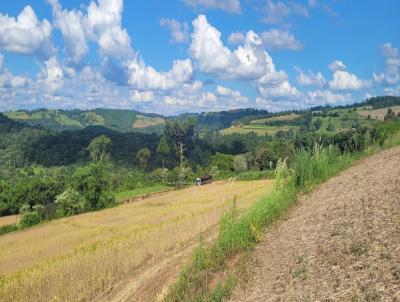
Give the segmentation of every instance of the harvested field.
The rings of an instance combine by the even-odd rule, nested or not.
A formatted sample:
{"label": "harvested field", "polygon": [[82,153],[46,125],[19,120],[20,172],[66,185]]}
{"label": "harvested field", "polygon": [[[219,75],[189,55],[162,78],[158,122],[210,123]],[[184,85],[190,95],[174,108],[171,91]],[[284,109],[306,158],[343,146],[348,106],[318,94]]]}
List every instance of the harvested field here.
{"label": "harvested field", "polygon": [[379,153],[363,160],[322,185],[308,196],[304,196],[295,207],[290,210],[287,216],[268,230],[264,239],[254,251],[254,261],[248,265],[246,283],[233,294],[232,301],[400,301],[400,146]]}
{"label": "harvested field", "polygon": [[392,107],[389,107],[372,110],[357,110],[358,114],[364,117],[368,117],[369,114],[371,118],[371,119],[375,119],[383,121],[386,114],[388,110],[388,108],[392,108],[393,110],[396,114],[400,113],[400,106],[396,106]]}
{"label": "harvested field", "polygon": [[211,238],[217,232],[219,219],[226,206],[236,197],[239,208],[244,210],[271,190],[273,181],[269,180],[247,182],[217,183],[200,187],[193,187],[137,202],[105,210],[57,220],[15,233],[0,236],[0,301],[102,301],[148,301],[175,279],[186,258],[197,244],[201,235],[206,239]]}
{"label": "harvested field", "polygon": [[297,114],[291,113],[293,114],[281,115],[277,116],[268,118],[257,119],[250,122],[250,124],[265,124],[266,122],[279,121],[289,121],[297,119],[300,116]]}
{"label": "harvested field", "polygon": [[19,221],[19,216],[17,215],[12,215],[8,216],[0,217],[0,227],[3,226],[18,223]]}

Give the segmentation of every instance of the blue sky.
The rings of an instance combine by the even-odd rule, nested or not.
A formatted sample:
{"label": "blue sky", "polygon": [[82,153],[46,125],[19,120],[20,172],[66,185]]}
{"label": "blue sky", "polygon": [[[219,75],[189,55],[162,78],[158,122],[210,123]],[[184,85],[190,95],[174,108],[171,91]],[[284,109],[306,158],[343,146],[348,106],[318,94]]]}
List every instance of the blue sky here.
{"label": "blue sky", "polygon": [[109,0],[32,0],[0,1],[0,110],[31,109],[43,107],[54,108],[125,108],[165,114],[222,110],[252,107],[274,111],[305,108],[318,105],[333,105],[353,103],[375,95],[400,95],[400,1],[322,0],[287,1],[283,0],[192,0],[163,1],[159,0],[137,1]]}

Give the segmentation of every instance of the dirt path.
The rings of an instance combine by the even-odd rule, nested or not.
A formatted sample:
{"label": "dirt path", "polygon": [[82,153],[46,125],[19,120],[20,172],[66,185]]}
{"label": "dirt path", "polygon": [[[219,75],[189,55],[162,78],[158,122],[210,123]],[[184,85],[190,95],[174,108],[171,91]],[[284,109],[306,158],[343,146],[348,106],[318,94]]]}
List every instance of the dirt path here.
{"label": "dirt path", "polygon": [[255,250],[253,263],[249,266],[249,276],[245,285],[234,293],[232,301],[400,301],[400,146],[382,152],[363,160],[321,186],[308,196],[304,196],[298,204],[279,222],[267,232],[265,239]]}
{"label": "dirt path", "polygon": [[[153,301],[161,301],[166,293],[169,286],[177,280],[183,263],[187,261],[189,255],[193,252],[194,248],[198,246],[199,242],[197,240],[185,247],[179,252],[159,260],[156,264],[142,269],[135,274],[135,278],[122,283],[116,286],[112,293],[108,293],[102,297],[97,297],[97,301],[125,302],[126,301],[138,302]],[[201,236],[207,241],[215,239],[217,234],[217,229],[213,227]]]}

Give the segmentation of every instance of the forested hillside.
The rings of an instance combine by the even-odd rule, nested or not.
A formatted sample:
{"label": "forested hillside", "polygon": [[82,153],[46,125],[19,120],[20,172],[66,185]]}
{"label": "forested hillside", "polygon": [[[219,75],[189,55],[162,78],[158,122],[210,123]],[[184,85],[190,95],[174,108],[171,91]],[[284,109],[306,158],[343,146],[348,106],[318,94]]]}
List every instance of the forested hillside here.
{"label": "forested hillside", "polygon": [[[279,160],[285,157],[289,166],[296,151],[302,149],[313,150],[316,144],[323,146],[333,145],[341,154],[358,152],[375,143],[381,142],[387,134],[398,126],[399,116],[394,109],[381,106],[399,103],[399,98],[384,97],[365,101],[350,107],[328,108],[271,114],[265,111],[247,109],[194,115],[190,114],[166,118],[162,127],[152,134],[132,131],[118,131],[111,128],[125,128],[130,125],[132,116],[139,117],[139,113],[122,110],[94,110],[90,125],[79,129],[58,131],[47,125],[21,122],[28,119],[20,116],[54,115],[57,119],[65,121],[68,116],[70,125],[88,112],[78,110],[68,111],[19,111],[10,115],[16,114],[20,117],[11,119],[0,113],[0,214],[37,213],[37,221],[101,208],[115,204],[114,194],[155,186],[181,187],[193,183],[197,176],[210,174],[215,178],[238,177],[242,179],[255,179],[271,176]],[[56,201],[65,194],[75,207],[79,196],[86,196],[77,209],[70,204],[64,205],[58,214],[54,212]],[[234,125],[232,129],[241,129],[244,131],[227,133],[218,131],[222,126]],[[118,121],[119,125],[113,125],[112,121]],[[39,211],[36,206],[44,207]]]}

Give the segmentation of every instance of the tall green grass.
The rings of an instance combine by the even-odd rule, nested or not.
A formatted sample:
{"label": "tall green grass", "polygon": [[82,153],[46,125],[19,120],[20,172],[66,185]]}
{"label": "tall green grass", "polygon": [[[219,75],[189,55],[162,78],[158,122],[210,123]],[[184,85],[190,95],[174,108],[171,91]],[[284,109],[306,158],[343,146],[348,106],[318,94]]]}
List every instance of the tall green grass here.
{"label": "tall green grass", "polygon": [[300,150],[295,155],[290,169],[286,166],[286,161],[279,161],[276,172],[276,181],[273,192],[254,204],[246,214],[240,215],[234,201],[230,209],[221,218],[218,239],[211,245],[207,246],[203,243],[195,250],[192,261],[182,272],[178,281],[170,290],[165,299],[168,302],[189,301],[221,301],[234,288],[235,278],[231,276],[219,282],[212,289],[209,282],[215,277],[216,273],[225,270],[228,259],[252,249],[262,238],[265,229],[280,216],[289,206],[295,202],[299,193],[308,191],[318,184],[328,179],[350,165],[355,157],[348,154],[341,154],[336,147],[323,148],[316,144],[313,151]]}

